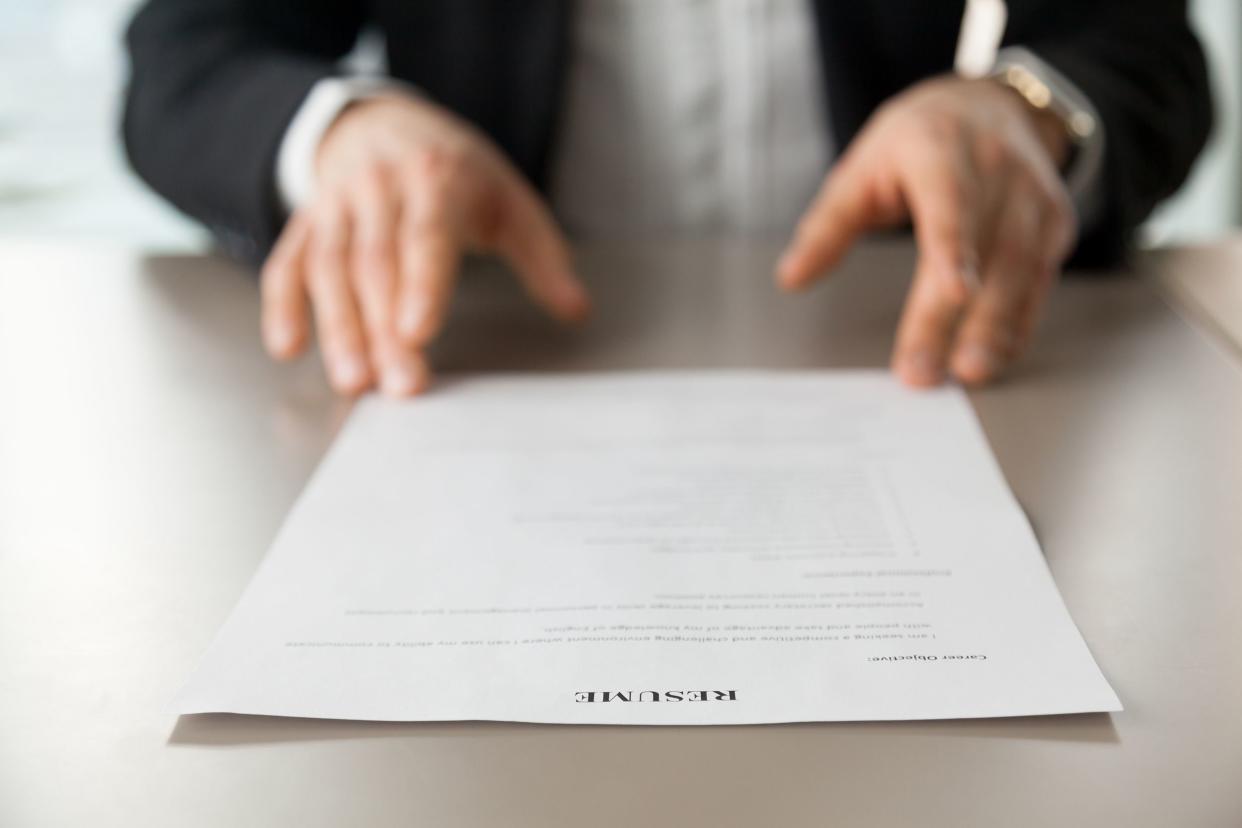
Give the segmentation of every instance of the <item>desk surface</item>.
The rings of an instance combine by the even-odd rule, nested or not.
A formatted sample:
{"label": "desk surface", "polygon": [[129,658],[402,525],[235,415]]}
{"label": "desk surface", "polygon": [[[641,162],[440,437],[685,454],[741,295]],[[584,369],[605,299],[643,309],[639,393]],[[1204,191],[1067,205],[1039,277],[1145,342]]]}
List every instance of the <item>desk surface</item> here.
{"label": "desk surface", "polygon": [[[1146,278],[1072,280],[1059,291],[1035,352],[1009,381],[971,396],[1008,479],[1030,516],[1072,615],[1127,708],[1117,715],[939,722],[654,729],[486,724],[383,724],[224,716],[174,718],[163,709],[234,604],[281,521],[348,409],[326,391],[314,360],[273,366],[259,350],[256,288],[250,277],[220,260],[9,244],[0,252],[0,825],[428,825],[1026,825],[1231,826],[1242,820],[1242,362],[1168,308]],[[838,280],[806,296],[778,296],[766,278],[774,248],[698,241],[645,249],[591,248],[579,260],[598,298],[598,318],[583,332],[559,331],[527,308],[501,274],[485,271],[470,276],[437,359],[445,368],[547,371],[655,367],[872,367],[884,365],[912,255],[903,243],[859,250]]]}
{"label": "desk surface", "polygon": [[1215,333],[1242,358],[1242,234],[1213,243],[1158,251],[1149,254],[1144,264],[1172,301],[1197,324]]}

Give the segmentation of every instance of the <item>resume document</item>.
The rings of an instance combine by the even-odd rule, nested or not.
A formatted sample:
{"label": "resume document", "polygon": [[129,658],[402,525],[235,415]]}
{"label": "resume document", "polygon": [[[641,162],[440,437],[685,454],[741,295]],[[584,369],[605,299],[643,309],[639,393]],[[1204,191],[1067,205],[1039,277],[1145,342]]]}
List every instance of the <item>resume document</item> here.
{"label": "resume document", "polygon": [[1033,533],[1004,480],[964,394],[955,388],[914,393],[880,373],[695,373],[456,377],[416,401],[361,400],[289,516],[266,558],[174,707],[180,713],[212,712],[381,720],[466,720],[667,725],[952,718],[1110,711],[1121,709],[1060,599]]}

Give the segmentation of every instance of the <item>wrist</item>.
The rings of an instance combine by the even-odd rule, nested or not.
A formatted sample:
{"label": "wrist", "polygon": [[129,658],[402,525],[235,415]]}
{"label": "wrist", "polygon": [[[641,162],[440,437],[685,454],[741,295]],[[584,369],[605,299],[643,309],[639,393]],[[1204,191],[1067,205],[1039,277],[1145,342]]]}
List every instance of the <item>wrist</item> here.
{"label": "wrist", "polygon": [[314,160],[314,170],[318,179],[322,179],[329,160],[335,153],[337,146],[346,142],[355,122],[373,108],[376,102],[376,98],[366,98],[351,101],[345,104],[335,118],[326,128],[315,151]]}
{"label": "wrist", "polygon": [[380,95],[413,94],[409,87],[397,81],[383,78],[349,77],[329,77],[321,80],[312,87],[287,128],[277,152],[275,187],[281,205],[289,212],[307,204],[313,196],[323,148],[328,134],[337,126],[342,113],[355,104]]}

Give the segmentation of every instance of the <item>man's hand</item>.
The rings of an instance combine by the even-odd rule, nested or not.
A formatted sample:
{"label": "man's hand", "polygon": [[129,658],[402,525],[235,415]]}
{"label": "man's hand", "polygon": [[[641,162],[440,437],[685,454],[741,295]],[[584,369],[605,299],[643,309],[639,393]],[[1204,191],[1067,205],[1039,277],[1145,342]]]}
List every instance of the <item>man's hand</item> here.
{"label": "man's hand", "polygon": [[913,220],[919,252],[918,264],[897,333],[892,360],[894,369],[909,385],[938,385],[949,370],[962,382],[974,384],[992,380],[1026,348],[1047,295],[1073,245],[1077,223],[1058,169],[1068,151],[1068,139],[1052,117],[1037,112],[1013,91],[991,81],[938,78],[911,88],[879,109],[830,174],[778,266],[778,281],[788,289],[802,288],[839,262],[855,239],[868,230]]}
{"label": "man's hand", "polygon": [[377,382],[386,393],[403,396],[424,390],[431,376],[424,352],[443,324],[463,252],[496,252],[510,264],[533,299],[558,318],[573,322],[589,313],[589,299],[573,272],[567,245],[535,191],[483,136],[434,104],[393,95],[349,106],[329,130],[318,151],[316,192],[312,202],[292,215],[262,271],[262,327],[267,348],[274,357],[287,360],[302,351],[308,339],[307,301],[313,310],[320,348],[330,382],[342,394],[357,394]]}

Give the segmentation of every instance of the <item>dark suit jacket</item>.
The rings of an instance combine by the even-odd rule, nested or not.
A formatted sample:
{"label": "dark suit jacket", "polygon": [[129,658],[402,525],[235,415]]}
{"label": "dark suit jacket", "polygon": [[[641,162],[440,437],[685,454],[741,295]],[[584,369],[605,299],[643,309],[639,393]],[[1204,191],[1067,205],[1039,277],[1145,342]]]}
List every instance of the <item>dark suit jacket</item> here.
{"label": "dark suit jacket", "polygon": [[[562,96],[572,4],[566,0],[148,0],[127,32],[132,65],[123,125],[125,145],[134,168],[153,187],[181,209],[210,226],[227,250],[252,261],[262,258],[278,234],[283,220],[274,191],[274,164],[280,138],[312,84],[337,71],[336,61],[350,50],[364,25],[376,25],[386,36],[390,74],[415,85],[487,132],[537,186],[544,186]],[[1130,231],[1185,178],[1210,129],[1211,103],[1202,52],[1186,21],[1185,0],[1011,0],[1007,43],[1028,46],[1074,81],[1099,109],[1107,134],[1104,211],[1077,250],[1077,263],[1102,263],[1120,256]],[[880,103],[920,79],[950,70],[964,0],[815,0],[814,5],[831,127],[844,147]]]}

